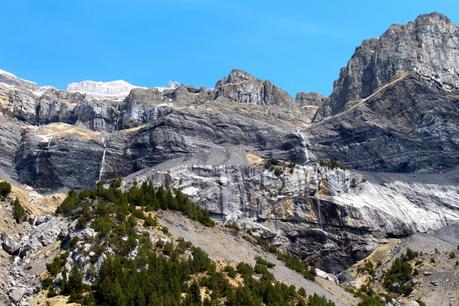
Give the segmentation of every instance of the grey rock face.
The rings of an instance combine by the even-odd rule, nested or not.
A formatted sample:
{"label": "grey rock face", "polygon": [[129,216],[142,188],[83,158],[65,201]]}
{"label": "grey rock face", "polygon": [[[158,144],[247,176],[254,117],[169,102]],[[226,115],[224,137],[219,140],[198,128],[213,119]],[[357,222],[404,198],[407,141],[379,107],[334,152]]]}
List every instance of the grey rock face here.
{"label": "grey rock face", "polygon": [[459,132],[459,100],[456,96],[447,94],[443,91],[429,86],[418,75],[408,75],[373,95],[369,99],[354,106],[348,110],[313,125],[309,131],[311,133],[310,140],[316,154],[321,158],[329,158],[338,160],[350,168],[375,171],[396,172],[431,171],[450,169],[456,166],[459,161],[459,140],[457,136]]}
{"label": "grey rock face", "polygon": [[3,233],[0,235],[0,239],[3,250],[9,254],[11,255],[15,255],[19,251],[20,245],[14,238],[5,233]]}
{"label": "grey rock face", "polygon": [[11,118],[0,114],[0,173],[4,173],[6,177],[15,177],[14,164],[16,153],[19,147],[21,140],[21,134],[24,127],[20,123],[15,121]]}
{"label": "grey rock face", "polygon": [[327,116],[336,114],[352,106],[351,102],[366,98],[382,86],[397,78],[401,74],[408,72],[418,73],[425,80],[446,91],[456,91],[459,87],[459,28],[446,17],[437,13],[419,16],[416,20],[405,25],[393,25],[379,38],[365,41],[357,49],[345,68],[341,70],[339,79],[335,83],[329,104],[321,108],[315,120],[319,120]]}
{"label": "grey rock face", "polygon": [[[459,203],[455,200],[457,189],[453,182],[444,181],[442,185],[416,182],[409,176],[374,178],[370,179],[354,171],[325,168],[311,164],[303,166],[284,166],[283,174],[279,175],[261,166],[217,166],[201,165],[177,166],[164,171],[151,170],[134,176],[127,182],[150,180],[157,184],[180,189],[216,216],[236,222],[241,226],[288,250],[318,267],[329,272],[339,272],[371,252],[374,244],[374,239],[389,236],[402,237],[414,232],[431,230],[459,221]],[[427,178],[425,182],[433,182]]]}
{"label": "grey rock face", "polygon": [[320,106],[325,103],[327,103],[329,98],[313,92],[303,93],[305,92],[300,92],[296,94],[295,101],[300,107],[315,106]]}
{"label": "grey rock face", "polygon": [[117,128],[118,112],[114,103],[108,100],[101,100],[76,92],[69,92],[63,91],[49,90],[40,97],[37,112],[37,119],[39,124],[47,124],[55,122],[59,122],[71,124],[81,124],[95,131],[107,131],[112,132]]}
{"label": "grey rock face", "polygon": [[0,70],[0,83],[6,84],[8,85],[26,89],[31,90],[35,90],[39,87],[36,83],[24,80],[12,74],[2,70]]}
{"label": "grey rock face", "polygon": [[7,87],[0,83],[0,111],[4,114],[9,116],[31,124],[36,124],[36,110],[38,101],[36,96],[29,91],[21,88],[15,88]]}
{"label": "grey rock face", "polygon": [[259,80],[247,73],[236,69],[231,71],[230,75],[216,83],[214,95],[216,99],[220,97],[239,102],[244,103],[264,105],[283,105],[287,106],[292,105],[292,99],[286,92],[275,86],[269,81],[265,81]]}
{"label": "grey rock face", "polygon": [[36,128],[30,128],[25,132],[20,146],[17,151],[14,166],[19,180],[24,183],[42,189],[50,189],[63,187],[78,188],[82,188],[93,186],[99,177],[104,148],[104,136],[87,129],[80,128],[65,124],[60,123]]}
{"label": "grey rock face", "polygon": [[173,100],[164,94],[164,92],[157,89],[150,89],[146,90],[142,89],[133,89],[130,93],[120,105],[120,118],[119,127],[122,129],[126,129],[136,127],[143,124],[149,123],[153,123],[158,119],[172,111],[172,108],[170,104]]}

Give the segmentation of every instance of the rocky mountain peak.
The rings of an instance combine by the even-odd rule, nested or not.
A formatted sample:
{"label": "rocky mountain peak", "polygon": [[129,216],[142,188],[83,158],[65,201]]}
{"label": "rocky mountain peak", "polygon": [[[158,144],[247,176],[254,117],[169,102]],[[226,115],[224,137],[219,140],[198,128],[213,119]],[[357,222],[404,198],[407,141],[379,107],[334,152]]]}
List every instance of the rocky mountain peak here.
{"label": "rocky mountain peak", "polygon": [[239,69],[233,69],[228,76],[223,79],[224,80],[219,81],[220,85],[222,82],[223,84],[232,83],[239,83],[239,82],[255,80],[256,78],[252,75],[251,74]]}
{"label": "rocky mountain peak", "polygon": [[437,12],[433,12],[431,13],[423,14],[418,16],[415,20],[414,23],[418,24],[419,25],[436,24],[441,23],[449,24],[453,26],[454,26],[454,24],[447,16]]}
{"label": "rocky mountain peak", "polygon": [[330,102],[319,110],[315,120],[338,113],[350,107],[360,100],[366,98],[383,86],[403,75],[410,74],[416,74],[434,86],[445,91],[455,91],[459,89],[459,28],[444,15],[437,13],[432,13],[420,16],[413,21],[403,25],[392,25],[381,37],[364,41],[356,50],[346,67],[342,68],[338,80],[334,82],[334,87]]}
{"label": "rocky mountain peak", "polygon": [[11,73],[4,70],[0,69],[0,83],[2,83],[11,86],[19,87],[31,90],[35,90],[39,88],[38,84],[34,82],[29,81],[22,79]]}
{"label": "rocky mountain peak", "polygon": [[251,104],[266,105],[292,105],[292,98],[285,91],[274,85],[268,80],[261,80],[248,73],[238,69],[233,69],[228,76],[217,82],[214,93],[215,99],[220,98],[224,98],[238,102]]}

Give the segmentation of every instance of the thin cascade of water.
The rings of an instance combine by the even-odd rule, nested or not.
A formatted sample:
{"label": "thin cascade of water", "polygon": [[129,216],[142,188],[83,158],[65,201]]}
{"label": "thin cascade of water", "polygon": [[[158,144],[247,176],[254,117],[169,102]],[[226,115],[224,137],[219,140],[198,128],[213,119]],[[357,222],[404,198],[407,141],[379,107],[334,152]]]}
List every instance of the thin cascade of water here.
{"label": "thin cascade of water", "polygon": [[104,143],[104,148],[100,165],[99,172],[98,181],[101,181],[103,174],[104,170],[105,158],[107,147],[107,143],[105,139],[105,138],[103,139]]}
{"label": "thin cascade of water", "polygon": [[310,162],[309,161],[309,153],[307,147],[308,149],[308,140],[306,136],[301,132],[301,129],[298,129],[296,132],[297,135],[301,138],[301,142],[303,150],[304,158],[305,159],[304,163]]}

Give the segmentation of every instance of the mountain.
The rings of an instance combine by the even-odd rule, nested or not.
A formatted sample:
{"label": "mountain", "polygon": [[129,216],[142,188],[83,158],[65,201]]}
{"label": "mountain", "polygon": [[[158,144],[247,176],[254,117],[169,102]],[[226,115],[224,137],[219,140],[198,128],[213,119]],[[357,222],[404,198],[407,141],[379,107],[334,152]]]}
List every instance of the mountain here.
{"label": "mountain", "polygon": [[104,97],[119,98],[123,98],[127,96],[131,90],[139,87],[122,80],[115,80],[117,81],[102,82],[88,81],[84,81],[73,83],[68,84],[67,91],[70,92],[77,92],[93,96]]}
{"label": "mountain", "polygon": [[39,86],[36,83],[22,79],[13,74],[6,71],[0,69],[0,83],[12,86],[21,87],[26,89],[33,90],[38,89]]}
{"label": "mountain", "polygon": [[448,93],[453,93],[459,91],[459,51],[456,47],[459,43],[459,28],[445,16],[438,13],[432,13],[419,16],[416,20],[405,25],[393,25],[382,35],[377,39],[366,40],[358,47],[345,68],[341,69],[339,78],[335,81],[333,90],[329,103],[324,104],[316,116],[316,120],[329,115],[334,115],[352,107],[363,99],[367,99],[382,87],[397,81],[401,77],[407,73],[414,73],[430,86]]}
{"label": "mountain", "polygon": [[[68,273],[77,265],[89,287],[96,283],[94,276],[109,253],[84,252],[96,247],[95,242],[107,224],[118,224],[106,210],[91,207],[104,202],[110,207],[126,196],[130,205],[122,214],[140,215],[137,208],[150,216],[146,207],[135,207],[146,198],[134,194],[139,190],[163,203],[162,212],[151,209],[160,226],[150,231],[139,225],[135,227],[139,235],[146,233],[155,239],[175,243],[180,236],[203,248],[217,260],[236,262],[243,260],[255,262],[255,256],[263,256],[276,263],[275,278],[305,289],[307,294],[319,293],[338,304],[356,305],[355,298],[335,283],[339,281],[359,287],[362,270],[369,271],[364,261],[384,252],[381,264],[372,270],[375,291],[390,292],[381,284],[396,254],[402,254],[394,243],[400,239],[411,247],[410,239],[435,239],[425,233],[452,227],[459,222],[459,54],[459,28],[440,13],[421,15],[409,24],[391,26],[381,37],[363,42],[341,72],[330,97],[309,93],[298,93],[294,100],[283,90],[268,80],[262,80],[240,69],[233,69],[211,89],[174,83],[166,88],[141,88],[123,81],[71,83],[66,91],[49,88],[38,95],[33,84],[4,72],[0,82],[0,177],[13,185],[12,195],[19,197],[29,214],[28,222],[0,224],[2,254],[6,269],[0,272],[4,285],[0,290],[5,301],[26,304],[31,300],[44,268],[60,251],[50,248],[61,244],[70,255],[62,268]],[[397,299],[405,303],[420,298],[439,304],[449,292],[446,286],[430,297],[419,287],[408,298],[397,293]],[[211,229],[205,229],[170,210],[181,210],[195,221],[207,213],[220,224]],[[292,257],[317,268],[317,283],[306,282],[296,271],[311,276]],[[68,214],[51,215],[69,190],[82,191],[78,197],[71,191],[60,208]],[[199,206],[198,210],[180,208],[184,196]],[[433,246],[431,252],[417,257],[431,269],[427,256],[436,256]],[[31,260],[37,268],[29,279],[24,275]],[[184,195],[162,195],[159,185]],[[5,201],[4,219],[13,214],[11,206]],[[450,266],[440,265],[447,275],[456,277]],[[55,255],[48,257],[30,257],[35,251]],[[441,244],[443,252],[455,252],[450,244]],[[80,240],[79,249],[72,249],[70,240]],[[277,250],[276,256],[263,253],[273,248]],[[459,299],[458,293],[451,292],[451,301]],[[455,236],[453,232],[439,232],[446,237]],[[49,281],[59,283],[60,274]],[[81,213],[86,220],[75,221]],[[129,253],[134,260],[138,253]],[[449,265],[452,259],[443,258]],[[9,257],[19,255],[16,261]]]}

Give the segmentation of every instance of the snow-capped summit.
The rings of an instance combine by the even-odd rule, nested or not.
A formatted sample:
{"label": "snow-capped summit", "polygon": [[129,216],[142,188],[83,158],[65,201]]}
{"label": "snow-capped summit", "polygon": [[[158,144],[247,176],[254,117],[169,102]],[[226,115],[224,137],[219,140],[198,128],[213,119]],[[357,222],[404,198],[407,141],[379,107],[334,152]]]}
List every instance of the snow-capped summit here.
{"label": "snow-capped summit", "polygon": [[39,89],[39,85],[37,83],[29,81],[22,79],[11,73],[4,70],[0,69],[0,83],[2,83],[11,86],[19,87],[31,90]]}
{"label": "snow-capped summit", "polygon": [[73,83],[68,84],[67,90],[73,92],[78,92],[98,97],[119,98],[123,98],[128,95],[131,90],[135,88],[141,88],[143,87],[136,86],[122,80],[116,80],[114,81],[105,82],[89,81],[84,81]]}

